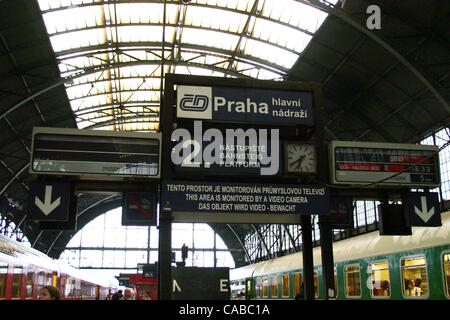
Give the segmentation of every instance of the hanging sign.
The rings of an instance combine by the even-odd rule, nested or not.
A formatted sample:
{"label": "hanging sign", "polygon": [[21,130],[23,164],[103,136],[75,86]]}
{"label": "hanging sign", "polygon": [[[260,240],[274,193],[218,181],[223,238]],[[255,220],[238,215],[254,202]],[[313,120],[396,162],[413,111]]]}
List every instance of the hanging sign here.
{"label": "hanging sign", "polygon": [[309,91],[297,91],[266,89],[227,87],[212,87],[179,85],[177,89],[177,117],[210,120],[240,122],[246,122],[270,124],[287,124],[312,126],[314,124],[313,111],[313,93]]}

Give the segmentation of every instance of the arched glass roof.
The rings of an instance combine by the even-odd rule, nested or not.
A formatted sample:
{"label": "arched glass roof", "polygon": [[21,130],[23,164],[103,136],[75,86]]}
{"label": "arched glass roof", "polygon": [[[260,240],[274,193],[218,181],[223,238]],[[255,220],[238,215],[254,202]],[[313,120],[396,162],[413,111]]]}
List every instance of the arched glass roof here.
{"label": "arched glass roof", "polygon": [[[308,5],[308,1],[282,0],[194,0],[190,1],[96,0],[38,0],[51,43],[57,59],[61,77],[65,79],[66,91],[79,128],[110,130],[125,130],[150,131],[159,129],[159,113],[164,74],[171,73],[226,77],[248,77],[260,79],[280,80],[284,79],[327,16],[325,12]],[[338,0],[329,1],[321,0],[328,5],[334,5]]]}

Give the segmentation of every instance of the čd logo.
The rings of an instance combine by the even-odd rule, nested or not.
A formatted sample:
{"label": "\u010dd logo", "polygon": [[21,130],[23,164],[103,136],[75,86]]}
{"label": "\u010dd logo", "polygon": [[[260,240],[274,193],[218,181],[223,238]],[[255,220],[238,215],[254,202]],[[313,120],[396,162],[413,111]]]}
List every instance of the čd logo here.
{"label": "\u010dd logo", "polygon": [[208,107],[209,101],[208,97],[204,95],[194,94],[184,94],[183,98],[180,101],[180,109],[186,111],[204,112]]}

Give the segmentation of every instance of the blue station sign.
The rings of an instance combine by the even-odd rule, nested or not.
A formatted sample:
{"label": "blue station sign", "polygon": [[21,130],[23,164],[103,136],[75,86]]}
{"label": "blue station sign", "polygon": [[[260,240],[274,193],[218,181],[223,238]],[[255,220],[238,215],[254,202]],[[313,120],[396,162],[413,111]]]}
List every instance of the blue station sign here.
{"label": "blue station sign", "polygon": [[247,122],[269,124],[287,124],[313,126],[314,122],[313,113],[313,93],[308,91],[296,91],[261,89],[251,88],[191,86],[179,85],[177,91],[177,118],[185,118],[239,122]]}

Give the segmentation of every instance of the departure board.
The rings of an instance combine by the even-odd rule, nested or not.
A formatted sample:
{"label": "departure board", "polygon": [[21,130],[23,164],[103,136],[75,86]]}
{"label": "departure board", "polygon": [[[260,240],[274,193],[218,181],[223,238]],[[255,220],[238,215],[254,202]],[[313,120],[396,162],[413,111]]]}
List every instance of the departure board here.
{"label": "departure board", "polygon": [[418,187],[436,187],[440,185],[440,180],[439,161],[438,154],[439,150],[437,146],[408,144],[340,141],[331,141],[329,151],[331,180],[333,184],[344,184],[359,185],[370,184],[382,186],[391,185]]}
{"label": "departure board", "polygon": [[64,128],[53,128],[35,127],[33,130],[30,169],[31,174],[75,175],[88,179],[99,176],[108,177],[112,180],[121,180],[131,177],[160,178],[161,133],[121,132]]}

